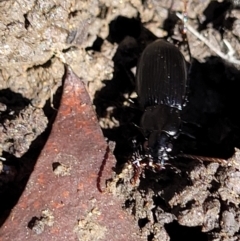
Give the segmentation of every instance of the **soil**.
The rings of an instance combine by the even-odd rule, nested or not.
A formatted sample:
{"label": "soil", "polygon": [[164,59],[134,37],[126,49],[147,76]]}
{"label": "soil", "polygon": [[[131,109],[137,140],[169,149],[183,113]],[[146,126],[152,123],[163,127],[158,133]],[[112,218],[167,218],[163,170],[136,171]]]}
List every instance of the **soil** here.
{"label": "soil", "polygon": [[[240,77],[239,65],[233,64],[232,58],[240,59],[240,1],[224,1],[196,0],[188,1],[187,7],[188,23],[222,53],[230,57],[225,61],[188,30],[187,34],[191,55],[186,49],[180,29],[182,23],[175,14],[184,10],[182,1],[129,0],[115,1],[101,0],[77,1],[24,1],[2,0],[0,4],[1,13],[0,20],[1,37],[0,78],[0,151],[1,156],[0,175],[0,220],[2,225],[24,189],[39,154],[47,138],[57,111],[64,72],[64,65],[68,64],[86,85],[94,105],[103,132],[106,138],[116,144],[114,152],[117,162],[114,179],[108,181],[108,188],[110,192],[124,200],[123,207],[129,215],[133,215],[139,227],[139,238],[146,240],[239,240],[239,203],[239,181],[240,176],[239,157],[240,137],[239,101]],[[222,165],[216,162],[201,162],[180,157],[173,159],[160,173],[145,169],[139,177],[133,182],[135,171],[130,161],[133,154],[132,140],[141,136],[137,127],[143,111],[137,107],[134,78],[138,59],[145,46],[158,38],[162,38],[179,46],[189,64],[189,88],[188,102],[182,116],[183,131],[189,135],[181,135],[176,142],[176,147],[186,154],[223,158],[228,160],[229,165]],[[37,232],[41,231],[42,226],[49,225],[49,214],[45,214],[33,224]],[[92,223],[90,219],[78,224],[81,229],[99,229],[96,224]],[[68,175],[68,169],[56,162],[55,175]],[[85,240],[91,240],[84,231]]]}

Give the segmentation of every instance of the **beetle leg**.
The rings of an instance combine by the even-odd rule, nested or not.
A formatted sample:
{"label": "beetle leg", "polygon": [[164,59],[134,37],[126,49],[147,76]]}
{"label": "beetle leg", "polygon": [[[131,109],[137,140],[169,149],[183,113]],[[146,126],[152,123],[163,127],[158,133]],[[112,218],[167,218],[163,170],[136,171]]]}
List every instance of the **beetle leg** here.
{"label": "beetle leg", "polygon": [[188,137],[192,139],[196,139],[196,133],[193,132],[195,132],[192,127],[191,129],[189,124],[188,126],[188,123],[184,125],[182,123],[181,128],[180,132],[179,130],[178,136],[181,135],[187,136]]}
{"label": "beetle leg", "polygon": [[178,157],[181,157],[189,159],[201,161],[206,162],[216,162],[223,165],[227,165],[228,162],[224,159],[212,157],[208,157],[195,155],[185,154],[179,154]]}

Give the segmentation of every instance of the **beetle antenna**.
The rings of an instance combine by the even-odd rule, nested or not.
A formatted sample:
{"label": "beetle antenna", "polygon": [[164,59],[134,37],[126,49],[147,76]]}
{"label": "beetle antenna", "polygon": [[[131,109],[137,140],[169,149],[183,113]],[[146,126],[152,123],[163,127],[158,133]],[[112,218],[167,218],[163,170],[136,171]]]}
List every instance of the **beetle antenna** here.
{"label": "beetle antenna", "polygon": [[143,128],[133,122],[132,121],[132,125],[141,131],[143,131]]}
{"label": "beetle antenna", "polygon": [[219,158],[211,157],[200,156],[196,155],[184,154],[179,154],[178,157],[181,157],[189,159],[201,161],[206,162],[215,162],[225,165],[228,163],[227,160]]}

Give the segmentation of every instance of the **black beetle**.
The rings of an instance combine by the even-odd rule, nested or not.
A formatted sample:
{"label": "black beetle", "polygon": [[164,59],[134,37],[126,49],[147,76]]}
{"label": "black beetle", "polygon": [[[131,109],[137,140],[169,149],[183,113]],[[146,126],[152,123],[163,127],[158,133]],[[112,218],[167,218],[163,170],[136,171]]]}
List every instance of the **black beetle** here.
{"label": "black beetle", "polygon": [[140,127],[144,136],[147,141],[147,145],[143,145],[145,153],[144,157],[148,157],[153,163],[159,167],[163,167],[165,161],[169,159],[172,155],[173,143],[180,133],[181,123],[181,113],[186,102],[188,79],[187,64],[184,57],[180,51],[175,45],[163,40],[156,40],[145,48],[138,62],[136,78],[136,91],[138,95],[138,100],[140,105],[144,112],[141,118]]}

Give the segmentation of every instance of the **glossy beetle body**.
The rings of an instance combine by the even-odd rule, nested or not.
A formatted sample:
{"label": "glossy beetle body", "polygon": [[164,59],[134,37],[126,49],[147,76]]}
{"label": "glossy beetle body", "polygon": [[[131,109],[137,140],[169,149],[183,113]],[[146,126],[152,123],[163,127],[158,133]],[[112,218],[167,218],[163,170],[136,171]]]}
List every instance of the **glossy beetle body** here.
{"label": "glossy beetle body", "polygon": [[162,165],[171,155],[173,139],[176,139],[179,133],[181,122],[181,112],[186,101],[187,75],[187,67],[185,59],[179,49],[172,44],[162,40],[157,40],[146,47],[141,56],[137,67],[136,82],[136,89],[140,106],[144,109],[140,126],[147,141],[147,147],[145,148],[146,156],[150,157],[154,163]]}

